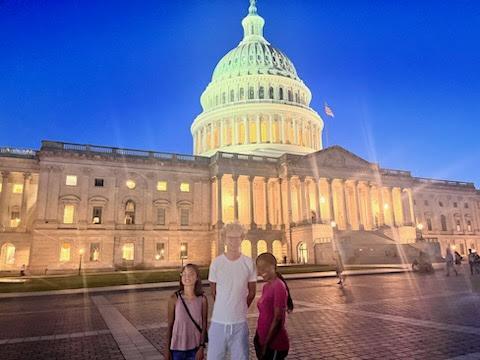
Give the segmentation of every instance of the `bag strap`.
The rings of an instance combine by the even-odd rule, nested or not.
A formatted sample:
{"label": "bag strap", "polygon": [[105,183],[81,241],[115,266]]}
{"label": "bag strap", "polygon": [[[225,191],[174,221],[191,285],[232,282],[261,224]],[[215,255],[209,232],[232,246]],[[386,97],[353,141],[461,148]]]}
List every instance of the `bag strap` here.
{"label": "bag strap", "polygon": [[180,298],[187,313],[189,317],[197,329],[200,333],[203,333],[203,331],[201,327],[199,325],[194,319],[190,312],[188,307],[185,302],[179,290],[178,292],[176,292],[177,297],[179,297]]}

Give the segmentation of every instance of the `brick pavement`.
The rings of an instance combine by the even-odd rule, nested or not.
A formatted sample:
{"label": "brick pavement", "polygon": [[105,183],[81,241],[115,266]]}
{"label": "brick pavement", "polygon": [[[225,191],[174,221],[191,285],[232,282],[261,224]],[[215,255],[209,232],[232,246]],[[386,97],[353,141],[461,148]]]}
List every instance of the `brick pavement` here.
{"label": "brick pavement", "polygon": [[[293,297],[297,302],[296,310],[288,316],[288,329],[291,339],[291,351],[288,359],[454,359],[459,360],[480,359],[480,296],[470,291],[469,281],[462,276],[445,278],[441,271],[432,276],[418,276],[414,274],[399,274],[350,277],[344,290],[336,286],[334,279],[319,279],[297,280],[289,282]],[[100,302],[84,295],[0,300],[0,333],[1,359],[126,359],[155,358],[164,352],[165,346],[166,304],[171,291],[151,291],[102,294]],[[144,355],[125,351],[125,341],[148,350]],[[255,305],[250,308],[248,321],[252,337],[257,317]],[[109,309],[111,315],[105,314],[105,306]],[[123,338],[118,333],[119,329],[124,332]]]}

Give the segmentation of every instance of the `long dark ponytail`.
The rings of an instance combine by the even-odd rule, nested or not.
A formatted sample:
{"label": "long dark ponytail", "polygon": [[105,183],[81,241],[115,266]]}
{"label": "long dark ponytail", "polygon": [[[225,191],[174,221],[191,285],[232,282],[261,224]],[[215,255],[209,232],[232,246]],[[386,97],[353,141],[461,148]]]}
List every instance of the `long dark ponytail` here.
{"label": "long dark ponytail", "polygon": [[256,261],[264,261],[274,266],[275,268],[276,275],[285,285],[287,292],[287,310],[288,312],[292,312],[294,308],[294,305],[287,282],[286,281],[282,275],[277,269],[277,261],[274,255],[270,253],[266,252],[268,253],[262,253],[262,254],[258,256]]}

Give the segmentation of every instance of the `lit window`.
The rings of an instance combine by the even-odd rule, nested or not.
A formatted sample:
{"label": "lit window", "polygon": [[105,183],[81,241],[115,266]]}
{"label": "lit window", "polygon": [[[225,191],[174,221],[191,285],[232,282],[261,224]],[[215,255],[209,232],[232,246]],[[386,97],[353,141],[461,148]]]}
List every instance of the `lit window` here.
{"label": "lit window", "polygon": [[13,187],[12,192],[15,194],[21,194],[23,191],[23,184],[13,184]]}
{"label": "lit window", "polygon": [[181,226],[188,226],[189,224],[189,209],[181,209]]}
{"label": "lit window", "polygon": [[130,225],[135,224],[135,203],[132,201],[130,200],[126,202],[125,209],[125,224]]}
{"label": "lit window", "polygon": [[100,249],[100,244],[98,243],[91,243],[90,246],[90,261],[99,261]]}
{"label": "lit window", "polygon": [[163,243],[157,243],[156,246],[156,252],[155,259],[158,260],[164,260],[165,258],[165,244]]}
{"label": "lit window", "polygon": [[167,181],[158,181],[157,184],[157,190],[160,191],[167,191]]}
{"label": "lit window", "polygon": [[10,223],[10,227],[14,228],[19,226],[20,220],[20,215],[19,211],[12,211],[11,214]]}
{"label": "lit window", "polygon": [[460,220],[456,220],[456,231],[460,232],[461,230],[461,224]]}
{"label": "lit window", "polygon": [[188,244],[186,242],[182,242],[180,246],[180,256],[182,259],[186,259],[188,256]]}
{"label": "lit window", "polygon": [[472,224],[470,220],[467,220],[467,231],[471,232],[472,230]]}
{"label": "lit window", "polygon": [[131,180],[127,180],[126,183],[127,188],[131,189],[131,190],[135,189],[136,185],[135,181]]}
{"label": "lit window", "polygon": [[63,221],[64,224],[73,224],[74,220],[75,206],[70,204],[66,204],[64,208]]}
{"label": "lit window", "polygon": [[94,224],[101,224],[102,222],[102,207],[93,207],[92,222]]}
{"label": "lit window", "polygon": [[77,186],[77,176],[73,175],[67,175],[66,178],[66,185],[69,186]]}
{"label": "lit window", "polygon": [[0,194],[2,192],[3,184],[3,182],[0,182]]}
{"label": "lit window", "polygon": [[65,262],[70,261],[71,249],[71,245],[68,243],[63,243],[60,250],[60,260],[61,262]]}
{"label": "lit window", "polygon": [[15,262],[15,254],[16,250],[14,245],[10,244],[5,244],[7,245],[4,245],[2,253],[6,254],[5,255],[4,260],[6,265],[13,265]]}
{"label": "lit window", "polygon": [[134,244],[132,243],[127,243],[123,246],[122,251],[122,258],[123,260],[132,261],[134,260]]}
{"label": "lit window", "polygon": [[186,182],[182,182],[180,185],[180,191],[183,192],[190,192],[190,184]]}
{"label": "lit window", "polygon": [[165,225],[165,208],[158,208],[157,211],[157,225]]}

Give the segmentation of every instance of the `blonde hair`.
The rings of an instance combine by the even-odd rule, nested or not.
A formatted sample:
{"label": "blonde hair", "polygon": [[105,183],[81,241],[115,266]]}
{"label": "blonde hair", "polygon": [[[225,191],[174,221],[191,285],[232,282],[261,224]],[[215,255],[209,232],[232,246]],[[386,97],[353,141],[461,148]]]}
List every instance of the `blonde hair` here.
{"label": "blonde hair", "polygon": [[245,227],[239,222],[237,221],[226,224],[222,229],[222,235],[229,235],[238,236],[242,238],[243,239],[245,235]]}

